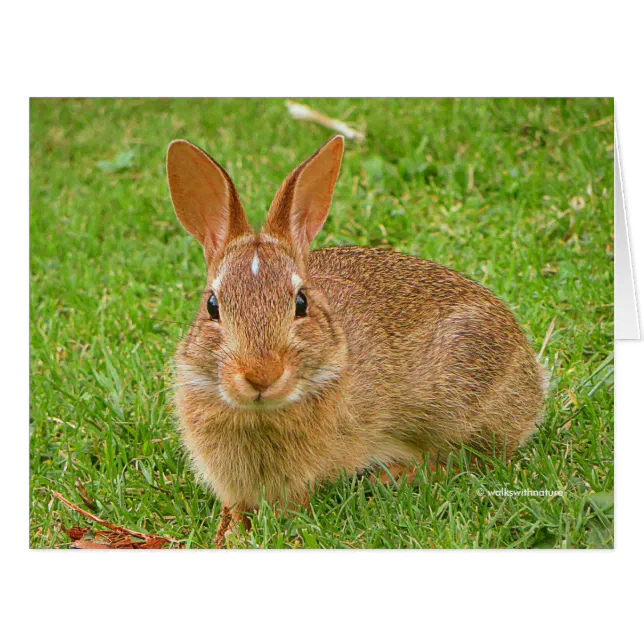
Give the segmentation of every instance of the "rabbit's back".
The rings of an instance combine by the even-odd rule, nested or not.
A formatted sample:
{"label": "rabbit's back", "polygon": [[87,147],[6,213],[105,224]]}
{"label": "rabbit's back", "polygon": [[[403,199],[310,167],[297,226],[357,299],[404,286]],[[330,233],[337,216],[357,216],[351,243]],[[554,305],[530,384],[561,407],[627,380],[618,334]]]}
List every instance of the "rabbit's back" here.
{"label": "rabbit's back", "polygon": [[496,444],[510,451],[534,429],[542,404],[544,389],[543,371],[537,362],[526,336],[505,304],[484,287],[453,270],[423,259],[386,250],[357,247],[333,247],[313,251],[310,258],[310,281],[326,294],[333,312],[343,323],[349,351],[350,385],[348,395],[354,407],[366,422],[373,421],[395,441],[400,440],[420,452],[445,453],[458,444],[467,443],[488,451]]}

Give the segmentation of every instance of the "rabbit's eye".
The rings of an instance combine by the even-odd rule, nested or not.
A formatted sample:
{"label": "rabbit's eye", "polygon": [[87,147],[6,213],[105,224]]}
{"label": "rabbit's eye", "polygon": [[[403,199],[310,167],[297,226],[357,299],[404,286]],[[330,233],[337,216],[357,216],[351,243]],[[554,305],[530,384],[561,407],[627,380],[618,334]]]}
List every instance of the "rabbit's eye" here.
{"label": "rabbit's eye", "polygon": [[296,297],[295,306],[295,313],[296,317],[302,317],[306,316],[307,312],[307,300],[303,292],[299,291]]}
{"label": "rabbit's eye", "polygon": [[219,308],[218,301],[215,295],[213,293],[207,301],[207,310],[211,320],[219,320]]}

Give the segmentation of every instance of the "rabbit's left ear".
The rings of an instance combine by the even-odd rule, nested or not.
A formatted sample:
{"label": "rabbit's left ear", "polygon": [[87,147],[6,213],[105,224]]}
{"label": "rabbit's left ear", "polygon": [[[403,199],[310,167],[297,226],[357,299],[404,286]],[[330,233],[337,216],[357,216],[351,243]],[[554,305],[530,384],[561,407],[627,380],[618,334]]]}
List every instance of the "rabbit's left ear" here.
{"label": "rabbit's left ear", "polygon": [[322,227],[330,209],[334,188],[339,174],[344,146],[343,136],[335,136],[293,171],[282,184],[271,205],[263,232],[277,237],[291,246],[296,253],[306,255],[310,243]]}

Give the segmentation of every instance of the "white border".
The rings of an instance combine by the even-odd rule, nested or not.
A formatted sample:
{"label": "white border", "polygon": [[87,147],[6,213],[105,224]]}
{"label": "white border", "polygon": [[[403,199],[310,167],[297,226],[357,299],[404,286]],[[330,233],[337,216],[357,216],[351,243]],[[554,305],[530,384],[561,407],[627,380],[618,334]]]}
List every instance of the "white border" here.
{"label": "white border", "polygon": [[6,617],[2,628],[16,640],[179,641],[200,639],[332,641],[401,641],[416,635],[460,641],[625,641],[626,632],[639,632],[638,570],[642,569],[641,455],[644,451],[640,403],[644,352],[642,342],[617,346],[617,475],[617,549],[613,552],[493,552],[109,553],[27,552],[28,465],[26,460],[28,315],[27,237],[28,95],[434,95],[615,95],[619,112],[622,160],[635,274],[642,281],[644,238],[644,191],[639,189],[644,172],[641,68],[635,63],[641,53],[638,16],[627,13],[626,3],[540,1],[536,3],[507,2],[375,5],[340,2],[244,5],[237,11],[215,4],[59,3],[11,10],[2,46],[4,69],[2,184],[2,376],[3,410],[1,549]]}

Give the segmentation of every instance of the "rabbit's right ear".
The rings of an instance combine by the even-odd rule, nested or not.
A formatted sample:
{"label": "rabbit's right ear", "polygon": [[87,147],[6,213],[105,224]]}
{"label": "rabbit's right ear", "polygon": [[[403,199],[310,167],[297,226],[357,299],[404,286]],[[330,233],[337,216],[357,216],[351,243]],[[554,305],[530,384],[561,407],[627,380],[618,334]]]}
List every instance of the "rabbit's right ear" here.
{"label": "rabbit's right ear", "polygon": [[253,233],[249,224],[233,182],[224,169],[206,153],[196,146],[185,140],[174,140],[169,145],[167,155],[167,174],[171,196],[175,212],[183,227],[203,245],[207,263],[211,260],[230,239],[238,236]]}

